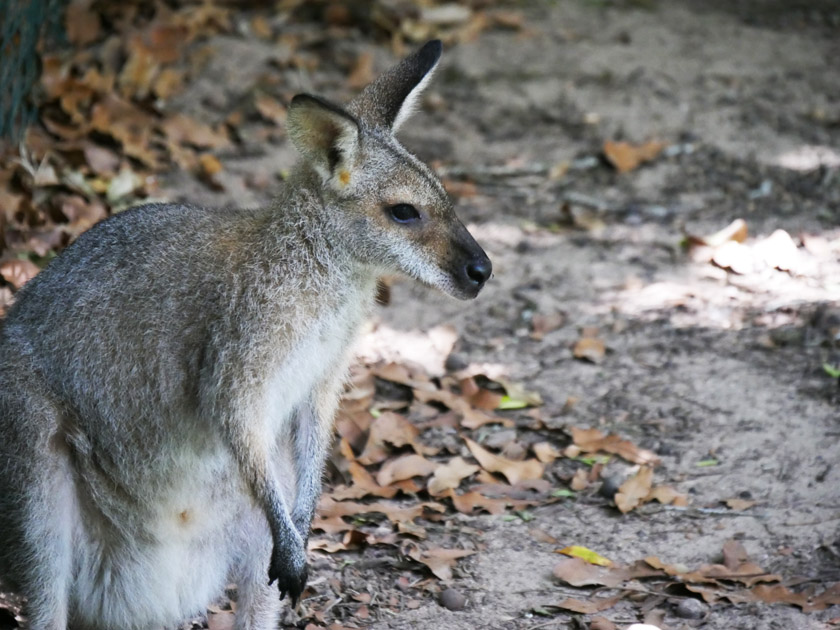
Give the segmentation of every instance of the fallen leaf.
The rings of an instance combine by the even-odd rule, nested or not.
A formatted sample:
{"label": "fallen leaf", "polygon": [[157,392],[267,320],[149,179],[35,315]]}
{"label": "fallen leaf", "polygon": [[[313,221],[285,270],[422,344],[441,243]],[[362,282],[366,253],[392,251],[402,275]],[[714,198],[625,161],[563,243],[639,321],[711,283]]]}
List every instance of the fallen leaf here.
{"label": "fallen leaf", "polygon": [[537,392],[528,390],[522,384],[510,381],[501,377],[494,377],[493,381],[501,385],[505,391],[505,396],[502,400],[499,409],[532,407],[542,406],[543,402],[541,395]]}
{"label": "fallen leaf", "polygon": [[544,464],[534,459],[515,461],[494,454],[468,438],[464,438],[467,446],[482,467],[487,471],[500,473],[506,477],[509,483],[514,484],[522,480],[541,478],[544,472]]}
{"label": "fallen leaf", "polygon": [[530,528],[528,531],[533,538],[539,542],[555,545],[558,544],[558,540],[546,532],[538,528]]}
{"label": "fallen leaf", "polygon": [[561,560],[553,569],[554,577],[572,586],[600,586],[615,587],[622,583],[627,577],[621,572],[612,571],[608,568],[591,564],[580,558],[570,557]]}
{"label": "fallen leaf", "polygon": [[742,218],[736,219],[726,227],[712,234],[704,236],[699,236],[685,235],[690,244],[699,245],[704,245],[713,248],[719,247],[725,243],[731,241],[742,243],[745,241],[748,235],[748,227],[746,222]]}
{"label": "fallen leaf", "polygon": [[592,618],[589,626],[589,630],[619,630],[615,623],[603,617],[596,616]]}
{"label": "fallen leaf", "polygon": [[574,344],[573,353],[575,358],[586,360],[592,363],[598,364],[604,359],[606,351],[606,347],[603,340],[599,338],[589,337],[583,337]]}
{"label": "fallen leaf", "polygon": [[555,551],[555,553],[563,554],[572,557],[580,558],[591,564],[606,567],[612,566],[612,561],[585,547],[581,546],[573,545]]}
{"label": "fallen leaf", "polygon": [[688,500],[685,494],[680,493],[670,486],[656,486],[651,491],[646,498],[644,502],[657,501],[664,505],[674,505],[680,507],[684,507],[688,505]]}
{"label": "fallen leaf", "polygon": [[789,233],[778,228],[769,236],[756,242],[752,250],[756,259],[768,267],[782,271],[796,271],[801,265],[801,259],[799,250]]}
{"label": "fallen leaf", "polygon": [[733,241],[728,241],[716,249],[712,256],[712,262],[719,267],[740,275],[752,273],[757,268],[756,261],[750,248],[746,245]]}
{"label": "fallen leaf", "polygon": [[560,608],[581,614],[592,614],[606,610],[613,607],[617,603],[623,599],[625,596],[621,593],[610,597],[600,598],[593,597],[588,600],[580,600],[572,598],[567,598],[554,606]]}
{"label": "fallen leaf", "polygon": [[451,499],[456,510],[461,513],[466,514],[471,514],[477,509],[483,510],[490,514],[497,515],[504,513],[508,506],[516,508],[524,508],[534,503],[530,501],[520,501],[504,498],[495,498],[487,497],[476,491],[471,491],[460,495],[456,494],[454,490],[450,489],[442,495]]}
{"label": "fallen leaf", "polygon": [[605,434],[597,429],[584,429],[574,427],[570,429],[574,445],[584,452],[595,453],[600,451],[615,454],[630,462],[638,464],[650,464],[655,465],[659,463],[659,458],[651,451],[639,447],[615,434]]}
{"label": "fallen leaf", "polygon": [[535,313],[532,318],[531,323],[531,338],[535,340],[542,340],[546,334],[558,329],[564,325],[566,320],[565,312],[555,311],[550,313]]}
{"label": "fallen leaf", "polygon": [[620,173],[625,173],[633,170],[643,163],[655,159],[661,152],[665,148],[666,144],[658,141],[649,141],[641,145],[635,145],[625,142],[620,142],[606,141],[603,146],[603,151],[606,158],[616,169]]}
{"label": "fallen leaf", "polygon": [[374,419],[370,426],[368,439],[363,452],[357,459],[362,465],[369,465],[382,462],[391,454],[391,450],[385,445],[389,444],[398,448],[410,445],[416,453],[423,455],[435,454],[437,450],[418,443],[419,430],[402,415],[392,412],[384,412],[379,417]]}
{"label": "fallen leaf", "polygon": [[255,99],[255,106],[257,111],[263,119],[276,125],[281,127],[285,127],[287,115],[287,109],[278,101],[273,97],[263,94],[259,94]]}
{"label": "fallen leaf", "polygon": [[584,468],[580,468],[575,472],[569,485],[572,491],[581,491],[587,488],[590,484],[588,471]]}
{"label": "fallen leaf", "polygon": [[548,442],[540,442],[533,445],[532,448],[538,460],[544,463],[550,463],[562,456],[561,452]]}
{"label": "fallen leaf", "polygon": [[460,457],[455,457],[447,463],[436,468],[433,475],[429,481],[428,490],[430,495],[435,496],[442,494],[447,490],[452,489],[456,489],[460,484],[462,480],[470,476],[479,470],[479,466],[473,465],[468,463]]}
{"label": "fallen leaf", "polygon": [[643,466],[636,475],[627,480],[620,486],[618,491],[615,496],[615,504],[622,513],[626,513],[642,504],[646,498],[650,494],[653,476],[653,469],[648,466]]}
{"label": "fallen leaf", "polygon": [[731,498],[726,500],[725,499],[725,504],[731,509],[735,511],[743,511],[752,507],[758,503],[754,500],[748,500],[737,498]]}
{"label": "fallen leaf", "polygon": [[23,259],[6,260],[0,264],[0,276],[16,290],[20,289],[23,285],[39,273],[40,268],[29,260]]}
{"label": "fallen leaf", "polygon": [[455,565],[457,560],[474,554],[475,551],[459,549],[453,549],[435,548],[424,550],[415,547],[406,553],[407,556],[427,566],[435,576],[444,581],[449,581],[453,578],[452,570]]}
{"label": "fallen leaf", "polygon": [[388,486],[394,482],[409,479],[416,476],[424,477],[433,473],[438,465],[426,459],[422,455],[410,454],[389,461],[384,464],[376,476],[377,483],[381,486]]}
{"label": "fallen leaf", "polygon": [[76,46],[82,47],[94,42],[100,36],[101,24],[98,13],[91,9],[92,0],[74,0],[67,5],[64,18],[65,33],[69,42]]}
{"label": "fallen leaf", "polygon": [[209,125],[201,122],[184,114],[178,113],[166,119],[161,126],[170,141],[181,144],[185,143],[200,149],[220,149],[229,147],[231,142],[224,128],[215,129]]}
{"label": "fallen leaf", "polygon": [[348,77],[347,82],[348,86],[354,89],[360,89],[366,86],[372,82],[374,78],[373,65],[373,54],[367,51],[362,53],[357,57]]}

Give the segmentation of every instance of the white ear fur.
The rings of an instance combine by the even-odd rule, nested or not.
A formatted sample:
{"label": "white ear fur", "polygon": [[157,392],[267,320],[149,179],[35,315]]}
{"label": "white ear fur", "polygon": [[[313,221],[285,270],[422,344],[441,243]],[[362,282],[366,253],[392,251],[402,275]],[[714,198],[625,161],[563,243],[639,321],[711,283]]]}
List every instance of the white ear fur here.
{"label": "white ear fur", "polygon": [[439,60],[425,75],[421,81],[411,90],[402,103],[392,125],[392,131],[396,132],[413,113],[419,109],[421,96],[430,82],[438,66]]}

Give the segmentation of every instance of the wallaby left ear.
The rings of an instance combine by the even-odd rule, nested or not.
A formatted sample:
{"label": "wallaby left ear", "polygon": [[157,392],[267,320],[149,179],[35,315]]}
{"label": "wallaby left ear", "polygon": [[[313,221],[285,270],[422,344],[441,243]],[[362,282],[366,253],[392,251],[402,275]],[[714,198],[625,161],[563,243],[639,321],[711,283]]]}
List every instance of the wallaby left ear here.
{"label": "wallaby left ear", "polygon": [[292,100],[288,110],[286,128],[292,143],[325,180],[332,176],[339,164],[351,165],[359,149],[359,126],[357,120],[350,114],[338,106],[320,98],[306,94],[298,94]]}
{"label": "wallaby left ear", "polygon": [[405,122],[418,105],[420,96],[430,80],[442,54],[442,45],[439,39],[428,42],[418,50],[387,71],[366,87],[348,106],[348,110],[362,120],[372,125],[395,131]]}

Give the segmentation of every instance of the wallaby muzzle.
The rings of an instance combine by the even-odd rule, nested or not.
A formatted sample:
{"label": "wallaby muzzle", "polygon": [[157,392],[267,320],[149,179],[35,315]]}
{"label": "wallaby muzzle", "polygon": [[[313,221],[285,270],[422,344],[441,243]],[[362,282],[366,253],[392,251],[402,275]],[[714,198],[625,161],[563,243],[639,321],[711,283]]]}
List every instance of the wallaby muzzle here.
{"label": "wallaby muzzle", "polygon": [[461,225],[459,233],[453,243],[453,264],[451,268],[451,273],[456,284],[457,297],[464,299],[472,299],[476,297],[492,274],[492,264],[485,252],[468,231]]}

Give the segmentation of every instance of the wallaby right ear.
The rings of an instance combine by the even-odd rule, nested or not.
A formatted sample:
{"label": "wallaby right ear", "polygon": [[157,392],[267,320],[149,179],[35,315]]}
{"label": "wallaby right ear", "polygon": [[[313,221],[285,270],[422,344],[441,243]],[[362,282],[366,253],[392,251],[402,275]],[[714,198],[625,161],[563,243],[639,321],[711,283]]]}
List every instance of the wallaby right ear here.
{"label": "wallaby right ear", "polygon": [[365,122],[395,132],[407,119],[417,106],[421,95],[428,83],[440,59],[442,48],[441,40],[432,40],[381,75],[364,89],[348,106],[348,110]]}
{"label": "wallaby right ear", "polygon": [[291,100],[287,116],[287,130],[292,143],[326,181],[333,174],[339,164],[351,165],[359,147],[359,126],[355,118],[341,108],[317,97],[306,94],[298,94]]}

